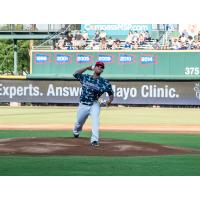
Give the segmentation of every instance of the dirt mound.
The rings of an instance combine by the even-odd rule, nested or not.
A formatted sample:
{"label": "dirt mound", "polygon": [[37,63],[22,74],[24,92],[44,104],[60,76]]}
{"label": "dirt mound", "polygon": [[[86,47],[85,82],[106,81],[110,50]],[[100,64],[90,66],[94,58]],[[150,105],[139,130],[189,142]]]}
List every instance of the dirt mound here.
{"label": "dirt mound", "polygon": [[99,147],[93,147],[90,145],[89,138],[77,138],[79,139],[72,138],[68,138],[18,138],[0,139],[0,155],[62,155],[97,156],[140,156],[163,155],[190,154],[200,154],[200,150],[195,150],[184,148],[175,147],[162,145],[151,143],[122,140],[106,139],[101,139]]}

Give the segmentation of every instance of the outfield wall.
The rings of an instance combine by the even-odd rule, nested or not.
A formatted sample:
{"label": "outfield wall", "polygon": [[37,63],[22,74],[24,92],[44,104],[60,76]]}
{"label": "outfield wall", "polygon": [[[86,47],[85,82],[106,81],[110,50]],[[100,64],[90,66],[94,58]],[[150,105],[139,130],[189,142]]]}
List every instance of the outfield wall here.
{"label": "outfield wall", "polygon": [[[195,81],[111,81],[113,88],[115,97],[113,103],[116,104],[147,104],[180,105],[200,105],[200,81]],[[0,102],[17,102],[58,103],[78,103],[81,90],[81,86],[78,81],[70,80],[8,80],[0,79]]]}
{"label": "outfield wall", "polygon": [[200,79],[200,51],[183,51],[181,50],[177,51],[150,51],[113,51],[97,51],[93,50],[87,51],[78,51],[72,50],[68,51],[56,50],[49,51],[37,50],[33,50],[31,56],[31,73],[27,78],[66,78],[71,79],[73,74],[76,70],[81,68],[92,65],[97,61],[102,61],[107,65],[102,76],[114,80],[191,80]]}

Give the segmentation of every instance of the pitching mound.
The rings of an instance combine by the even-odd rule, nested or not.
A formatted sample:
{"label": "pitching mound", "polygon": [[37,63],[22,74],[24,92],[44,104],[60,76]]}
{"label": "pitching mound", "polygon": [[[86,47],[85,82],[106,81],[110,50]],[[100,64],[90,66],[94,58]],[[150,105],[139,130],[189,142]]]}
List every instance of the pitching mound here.
{"label": "pitching mound", "polygon": [[152,143],[140,142],[121,140],[105,139],[101,139],[100,147],[92,147],[89,142],[89,138],[77,138],[79,139],[71,138],[11,138],[9,139],[0,139],[0,155],[69,155],[100,156],[136,156],[165,155],[188,154],[200,154],[200,150],[193,150],[185,148],[181,148],[175,147],[156,144]]}

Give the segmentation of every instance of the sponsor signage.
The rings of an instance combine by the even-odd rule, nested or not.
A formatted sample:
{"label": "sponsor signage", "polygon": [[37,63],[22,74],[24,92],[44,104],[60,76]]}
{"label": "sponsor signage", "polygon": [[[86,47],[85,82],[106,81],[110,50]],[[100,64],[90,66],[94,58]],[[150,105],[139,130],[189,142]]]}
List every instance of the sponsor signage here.
{"label": "sponsor signage", "polygon": [[[200,105],[200,82],[198,81],[133,81],[111,81],[114,93],[114,104],[151,104],[182,105]],[[74,80],[9,80],[0,80],[0,102],[18,102],[59,103],[78,103],[81,92],[81,86],[79,82]]]}
{"label": "sponsor signage", "polygon": [[89,35],[94,35],[96,31],[105,31],[107,35],[111,36],[115,35],[115,36],[119,35],[120,36],[127,36],[130,30],[131,31],[135,32],[133,31],[142,32],[147,31],[151,32],[152,30],[152,25],[150,24],[82,24],[81,27],[81,31],[87,31]]}

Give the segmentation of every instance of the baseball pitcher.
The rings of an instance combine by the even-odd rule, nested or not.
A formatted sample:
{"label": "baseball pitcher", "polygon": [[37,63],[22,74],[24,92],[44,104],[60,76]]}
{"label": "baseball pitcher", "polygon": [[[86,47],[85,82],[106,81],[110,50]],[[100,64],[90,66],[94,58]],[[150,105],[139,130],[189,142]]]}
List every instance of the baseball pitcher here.
{"label": "baseball pitcher", "polygon": [[[114,99],[112,87],[108,80],[105,79],[100,76],[103,71],[105,66],[103,62],[96,62],[95,66],[91,66],[79,69],[73,74],[76,79],[79,80],[82,86],[82,91],[81,93],[79,106],[77,112],[77,119],[73,129],[73,134],[75,138],[78,138],[84,124],[89,115],[91,116],[92,122],[92,133],[90,141],[92,146],[99,146],[99,124],[100,106],[99,99],[102,94],[106,92],[109,96],[109,98],[104,104],[108,107]],[[93,75],[83,74],[86,70],[92,70],[94,71]]]}

